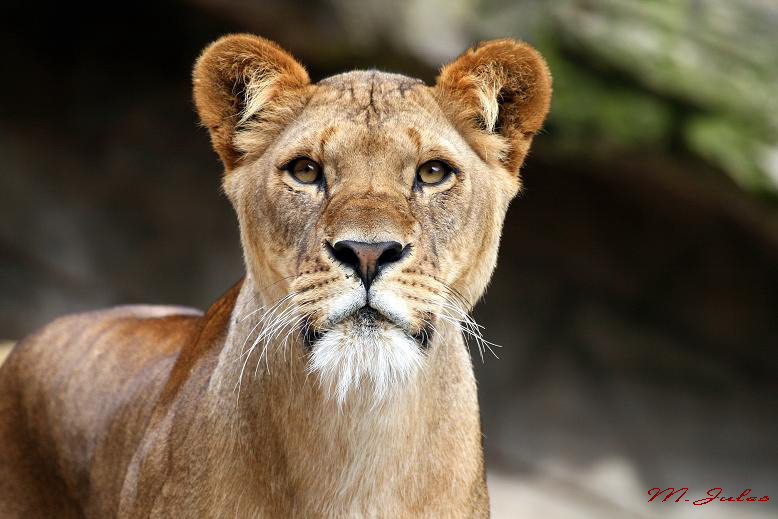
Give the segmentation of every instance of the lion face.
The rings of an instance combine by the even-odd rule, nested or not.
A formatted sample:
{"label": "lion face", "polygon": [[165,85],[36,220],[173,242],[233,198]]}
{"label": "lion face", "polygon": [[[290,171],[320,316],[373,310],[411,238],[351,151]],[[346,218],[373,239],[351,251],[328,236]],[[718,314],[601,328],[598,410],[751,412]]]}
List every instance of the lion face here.
{"label": "lion face", "polygon": [[[510,84],[511,74],[494,66],[495,57],[466,54],[444,70],[435,88],[404,76],[375,72],[350,72],[311,85],[302,67],[272,43],[250,36],[231,36],[207,48],[195,70],[195,97],[203,122],[211,129],[212,139],[227,168],[225,187],[238,215],[248,272],[264,300],[286,317],[286,324],[298,331],[309,354],[309,366],[342,402],[353,387],[370,383],[377,399],[408,383],[423,364],[426,350],[434,346],[439,328],[466,320],[467,313],[483,292],[495,265],[499,237],[507,205],[520,186],[517,170],[548,107],[548,77],[541,59],[525,45],[506,41],[498,42],[500,52],[522,57],[523,85]],[[544,78],[540,116],[521,118],[517,111],[535,101]],[[526,70],[544,73],[528,83]],[[460,72],[465,58],[473,62]]]}

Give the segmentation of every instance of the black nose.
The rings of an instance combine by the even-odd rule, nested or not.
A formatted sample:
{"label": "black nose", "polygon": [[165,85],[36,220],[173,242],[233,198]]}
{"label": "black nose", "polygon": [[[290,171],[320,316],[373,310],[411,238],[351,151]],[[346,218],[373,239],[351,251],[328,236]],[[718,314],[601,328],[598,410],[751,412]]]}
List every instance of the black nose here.
{"label": "black nose", "polygon": [[403,247],[399,242],[391,241],[370,243],[347,240],[341,240],[330,246],[333,257],[339,262],[354,269],[367,289],[383,267],[401,259],[409,249],[409,246]]}

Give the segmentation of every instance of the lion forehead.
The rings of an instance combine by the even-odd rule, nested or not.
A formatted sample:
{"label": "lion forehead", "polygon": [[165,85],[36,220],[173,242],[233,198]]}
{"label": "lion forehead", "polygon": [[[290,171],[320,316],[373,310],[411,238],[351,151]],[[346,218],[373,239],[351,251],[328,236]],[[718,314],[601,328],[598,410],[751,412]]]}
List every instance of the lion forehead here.
{"label": "lion forehead", "polygon": [[309,102],[310,107],[326,107],[334,109],[332,113],[342,119],[371,125],[380,124],[399,114],[422,110],[429,111],[437,108],[432,94],[423,81],[402,75],[377,71],[352,71],[327,78],[317,83],[317,90]]}
{"label": "lion forehead", "polygon": [[423,81],[400,74],[384,72],[376,70],[371,70],[367,71],[352,71],[331,76],[316,83],[321,86],[327,86],[342,90],[356,90],[379,88],[385,93],[396,91],[401,94],[416,86],[424,86]]}

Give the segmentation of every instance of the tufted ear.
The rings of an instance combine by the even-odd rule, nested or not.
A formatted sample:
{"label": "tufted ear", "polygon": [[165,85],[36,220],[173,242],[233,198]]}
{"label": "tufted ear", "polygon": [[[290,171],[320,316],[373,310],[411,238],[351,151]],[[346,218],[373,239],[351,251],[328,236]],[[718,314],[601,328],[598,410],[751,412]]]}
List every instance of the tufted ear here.
{"label": "tufted ear", "polygon": [[541,127],[549,108],[551,93],[551,75],[542,56],[528,44],[510,39],[501,39],[483,42],[460,55],[456,60],[442,68],[435,87],[443,110],[486,161],[496,155],[510,172],[517,173],[529,149],[533,136]]}
{"label": "tufted ear", "polygon": [[194,101],[202,124],[209,129],[213,146],[228,171],[237,166],[245,153],[257,151],[282,129],[302,109],[310,80],[303,66],[274,42],[250,34],[238,34],[223,37],[210,45],[202,52],[194,67],[193,74]]}

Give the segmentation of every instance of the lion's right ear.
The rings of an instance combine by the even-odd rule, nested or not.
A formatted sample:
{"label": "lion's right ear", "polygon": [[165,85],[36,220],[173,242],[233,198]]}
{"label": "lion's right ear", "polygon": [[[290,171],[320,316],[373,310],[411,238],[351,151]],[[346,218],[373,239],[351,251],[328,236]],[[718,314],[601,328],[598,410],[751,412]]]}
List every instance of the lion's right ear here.
{"label": "lion's right ear", "polygon": [[[244,153],[258,151],[258,147],[266,146],[274,136],[296,116],[304,105],[309,78],[303,66],[275,43],[257,36],[246,34],[224,36],[208,46],[197,60],[193,72],[194,101],[202,124],[209,129],[213,146],[228,171],[238,166]],[[251,139],[242,139],[240,134],[250,129]]]}

